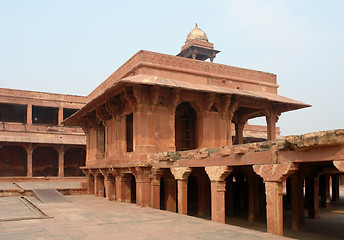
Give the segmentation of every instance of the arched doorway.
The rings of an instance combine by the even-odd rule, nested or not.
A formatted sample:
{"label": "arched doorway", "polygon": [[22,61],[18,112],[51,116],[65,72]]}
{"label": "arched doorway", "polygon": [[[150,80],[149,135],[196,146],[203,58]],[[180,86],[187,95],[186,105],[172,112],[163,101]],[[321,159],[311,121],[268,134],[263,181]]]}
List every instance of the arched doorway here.
{"label": "arched doorway", "polygon": [[57,176],[58,174],[58,154],[56,150],[52,147],[37,147],[33,152],[33,157],[32,166],[33,176]]}
{"label": "arched doorway", "polygon": [[26,176],[27,174],[27,155],[25,149],[20,146],[4,146],[4,147],[0,149],[0,177],[21,176]]}
{"label": "arched doorway", "polygon": [[197,143],[196,139],[197,139],[196,133],[197,125],[197,118],[195,110],[191,107],[189,103],[184,102],[180,104],[179,104],[176,109],[175,120],[175,141],[176,151],[180,151],[189,150],[197,148]]}
{"label": "arched doorway", "polygon": [[85,166],[86,153],[84,149],[80,148],[71,148],[67,150],[66,151],[64,155],[64,175],[67,176],[85,176],[80,168],[80,166]]}

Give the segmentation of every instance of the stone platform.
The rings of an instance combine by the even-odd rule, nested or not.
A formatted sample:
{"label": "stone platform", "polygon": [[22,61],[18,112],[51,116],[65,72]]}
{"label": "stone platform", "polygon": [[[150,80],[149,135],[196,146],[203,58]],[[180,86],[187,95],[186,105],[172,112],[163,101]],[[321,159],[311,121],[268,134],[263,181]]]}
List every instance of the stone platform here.
{"label": "stone platform", "polygon": [[[148,239],[163,239],[167,240],[176,239],[219,239],[286,239],[286,238],[224,224],[217,223],[202,219],[159,210],[139,207],[133,204],[109,201],[104,198],[92,196],[67,196],[67,198],[73,202],[57,203],[42,203],[33,197],[28,197],[32,202],[52,218],[15,221],[0,221],[0,239],[14,239],[18,240],[25,239],[104,239],[135,239],[139,240]],[[5,210],[7,205],[13,207],[7,211],[3,211],[2,215],[9,215],[6,217],[12,217],[21,212],[26,216],[30,214],[18,200],[17,197],[4,197],[0,199],[0,204]]]}

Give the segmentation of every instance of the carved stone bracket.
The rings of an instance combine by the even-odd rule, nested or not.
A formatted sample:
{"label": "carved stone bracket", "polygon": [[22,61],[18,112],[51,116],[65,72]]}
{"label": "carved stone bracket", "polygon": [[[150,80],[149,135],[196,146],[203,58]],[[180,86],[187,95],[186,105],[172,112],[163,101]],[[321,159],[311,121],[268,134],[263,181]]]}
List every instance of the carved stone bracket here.
{"label": "carved stone bracket", "polygon": [[285,181],[288,177],[288,176],[292,174],[298,169],[298,165],[290,162],[290,163],[273,164],[257,165],[253,165],[253,169],[257,175],[261,176],[264,180],[266,182],[281,182]]}
{"label": "carved stone bracket", "polygon": [[170,106],[171,108],[171,112],[175,113],[177,105],[179,104],[180,97],[181,93],[181,89],[177,88],[173,88],[175,89],[172,89],[171,94],[171,102]]}
{"label": "carved stone bracket", "polygon": [[132,92],[128,89],[127,88],[124,92],[124,97],[130,106],[133,110],[134,111],[136,111],[137,107],[137,101],[133,93],[134,92]]}
{"label": "carved stone bracket", "polygon": [[176,168],[171,168],[171,171],[174,176],[176,180],[186,180],[191,173],[192,169],[188,167],[178,167]]}
{"label": "carved stone bracket", "polygon": [[207,113],[209,112],[215,101],[215,93],[208,93],[204,95],[204,106],[203,113],[205,118],[207,117]]}
{"label": "carved stone bracket", "polygon": [[232,172],[233,168],[226,166],[211,166],[209,167],[205,167],[205,170],[208,175],[209,179],[212,181],[224,181],[227,176]]}
{"label": "carved stone bracket", "polygon": [[119,99],[121,98],[115,97],[117,98],[110,98],[105,105],[105,107],[108,113],[114,118],[118,120],[120,116],[122,113],[124,106],[123,102]]}
{"label": "carved stone bracket", "polygon": [[275,110],[276,109],[270,108],[272,109],[265,109],[261,112],[265,115],[267,124],[269,124],[273,122],[274,123],[278,122],[280,113]]}
{"label": "carved stone bracket", "polygon": [[344,171],[344,159],[342,160],[337,160],[333,161],[333,164],[339,171],[343,173]]}
{"label": "carved stone bracket", "polygon": [[156,85],[150,88],[151,92],[151,110],[154,111],[157,105],[160,94],[160,86]]}
{"label": "carved stone bracket", "polygon": [[109,113],[106,109],[107,108],[103,105],[104,106],[100,106],[96,108],[96,114],[98,122],[99,125],[101,121],[103,124],[104,125],[107,120],[111,119],[112,116]]}
{"label": "carved stone bracket", "polygon": [[229,107],[232,101],[231,98],[233,96],[229,95],[224,95],[223,97],[222,95],[221,102],[219,108],[219,110],[221,114],[222,119],[224,119],[228,117],[229,113]]}

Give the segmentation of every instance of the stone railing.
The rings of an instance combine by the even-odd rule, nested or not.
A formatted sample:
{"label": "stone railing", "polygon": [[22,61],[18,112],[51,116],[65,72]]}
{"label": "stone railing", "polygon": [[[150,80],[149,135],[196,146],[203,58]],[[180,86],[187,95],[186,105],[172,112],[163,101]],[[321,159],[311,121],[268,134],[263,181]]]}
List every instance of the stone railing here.
{"label": "stone railing", "polygon": [[26,132],[47,133],[64,133],[77,134],[84,135],[84,134],[83,130],[79,127],[61,126],[46,125],[42,125],[28,124],[18,123],[0,122],[0,131],[7,131],[22,132]]}

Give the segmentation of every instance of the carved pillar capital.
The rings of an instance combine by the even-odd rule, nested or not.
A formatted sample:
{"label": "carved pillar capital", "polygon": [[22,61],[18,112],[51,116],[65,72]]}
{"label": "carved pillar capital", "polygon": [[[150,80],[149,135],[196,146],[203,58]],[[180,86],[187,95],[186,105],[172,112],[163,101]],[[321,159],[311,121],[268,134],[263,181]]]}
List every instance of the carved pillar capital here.
{"label": "carved pillar capital", "polygon": [[171,171],[174,176],[176,180],[186,180],[191,173],[192,169],[188,167],[178,167],[176,168],[171,168]]}
{"label": "carved pillar capital", "polygon": [[257,175],[261,176],[264,180],[266,182],[281,182],[285,181],[288,177],[290,175],[294,173],[298,168],[297,164],[292,163],[290,162],[291,163],[271,164],[257,165],[253,165],[253,169]]}
{"label": "carved pillar capital", "polygon": [[209,179],[212,181],[224,181],[227,176],[231,173],[233,169],[227,166],[208,166],[210,167],[205,167],[205,170],[208,175]]}

